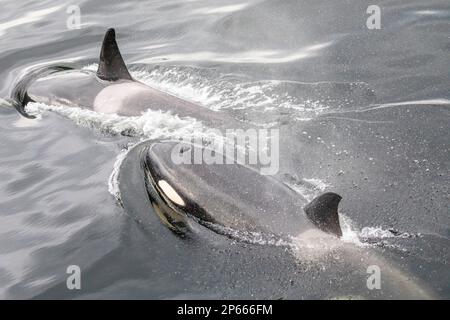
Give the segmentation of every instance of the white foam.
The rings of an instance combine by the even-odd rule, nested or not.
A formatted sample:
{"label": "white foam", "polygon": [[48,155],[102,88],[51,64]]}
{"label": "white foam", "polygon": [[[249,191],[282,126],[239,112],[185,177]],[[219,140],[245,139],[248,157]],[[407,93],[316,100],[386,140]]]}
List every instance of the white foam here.
{"label": "white foam", "polygon": [[391,229],[383,229],[382,227],[376,226],[378,227],[365,227],[361,229],[360,236],[362,238],[372,240],[377,239],[398,238],[409,238],[418,235],[414,235],[406,232],[402,232],[394,231]]}
{"label": "white foam", "polygon": [[[150,71],[144,70],[131,70],[131,73],[134,78],[154,88],[197,103],[213,110],[229,109],[233,110],[252,109],[252,111],[259,111],[264,112],[269,110],[286,109],[294,110],[297,116],[293,118],[302,121],[308,121],[319,114],[324,112],[329,108],[316,101],[304,100],[300,97],[295,97],[288,94],[282,88],[283,82],[276,80],[270,80],[254,82],[237,83],[234,81],[224,80],[214,75],[214,78],[203,75],[207,70],[184,67],[175,67],[159,67]],[[97,67],[96,63],[85,67],[85,69],[95,71]]]}
{"label": "white foam", "polygon": [[340,211],[339,217],[342,234],[341,241],[353,244],[359,247],[363,247],[369,245],[360,241],[360,233],[351,219],[346,215],[341,212]]}
{"label": "white foam", "polygon": [[98,64],[96,63],[92,63],[87,65],[86,65],[81,68],[83,70],[91,71],[96,72],[98,68]]}
{"label": "white foam", "polygon": [[48,105],[40,103],[29,103],[26,107],[26,111],[31,115],[40,116],[49,110],[72,120],[78,125],[85,127],[94,128],[110,134],[125,134],[133,136],[138,136],[149,139],[176,138],[188,136],[195,134],[209,135],[208,129],[203,127],[201,122],[189,117],[181,118],[168,112],[148,110],[140,116],[128,117],[115,114],[104,114],[82,108]]}
{"label": "white foam", "polygon": [[120,168],[126,156],[131,149],[131,148],[127,149],[122,150],[116,158],[116,160],[113,167],[113,170],[109,178],[108,183],[108,190],[110,194],[114,196],[116,200],[120,202],[121,200],[119,186],[118,179]]}

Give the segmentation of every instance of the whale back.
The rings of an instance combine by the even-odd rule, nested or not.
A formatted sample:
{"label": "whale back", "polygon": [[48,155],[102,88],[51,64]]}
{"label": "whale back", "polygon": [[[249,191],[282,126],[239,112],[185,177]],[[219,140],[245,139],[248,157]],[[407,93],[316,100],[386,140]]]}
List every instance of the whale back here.
{"label": "whale back", "polygon": [[98,78],[95,73],[87,70],[66,70],[53,73],[36,79],[30,83],[26,89],[26,95],[27,99],[25,104],[29,102],[36,102],[59,106],[78,107],[92,109],[95,98],[108,84]]}
{"label": "whale back", "polygon": [[93,110],[100,113],[113,113],[122,116],[139,116],[148,109],[155,110],[168,111],[181,117],[192,117],[214,127],[219,128],[223,126],[239,126],[234,119],[221,112],[216,112],[165,92],[153,88],[133,79],[127,69],[122,57],[116,41],[114,29],[108,29],[104,37],[100,53],[100,57],[97,71],[75,69],[71,67],[47,67],[35,70],[22,79],[16,86],[12,96],[17,103],[16,109],[25,116],[32,117],[25,112],[25,106],[30,102],[35,102],[66,107],[76,107]]}
{"label": "whale back", "polygon": [[188,144],[172,142],[152,143],[145,156],[145,173],[151,197],[155,197],[155,191],[174,210],[196,218],[210,226],[214,225],[247,232],[259,232],[283,236],[295,236],[304,231],[315,228],[303,212],[302,208],[307,202],[298,194],[282,183],[268,176],[261,175],[258,171],[235,162],[227,164],[209,164],[203,163],[181,164],[174,161],[177,152],[187,153],[208,152],[208,149]]}

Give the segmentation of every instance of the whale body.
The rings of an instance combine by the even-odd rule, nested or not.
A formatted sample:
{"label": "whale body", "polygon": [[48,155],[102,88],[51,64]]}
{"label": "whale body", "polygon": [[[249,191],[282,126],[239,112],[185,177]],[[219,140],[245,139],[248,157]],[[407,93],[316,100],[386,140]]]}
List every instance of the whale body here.
{"label": "whale body", "polygon": [[[238,163],[220,164],[181,164],[173,160],[177,153],[202,152],[209,148],[194,144],[177,141],[150,140],[140,143],[129,150],[120,166],[117,179],[119,191],[119,201],[129,216],[138,221],[145,231],[154,230],[156,222],[160,221],[176,234],[191,239],[207,239],[201,236],[196,238],[198,229],[192,220],[220,235],[242,242],[248,241],[252,244],[273,244],[294,243],[292,253],[296,258],[317,263],[326,263],[332,266],[330,270],[350,269],[352,288],[351,297],[378,297],[379,291],[392,297],[430,299],[433,295],[432,291],[424,284],[411,278],[410,274],[403,272],[401,267],[385,259],[365,246],[357,246],[338,240],[342,233],[339,222],[338,206],[341,198],[338,194],[327,192],[317,197],[309,203],[300,195],[281,182],[270,176],[262,175],[255,169]],[[386,282],[382,291],[368,290],[365,285],[368,277],[366,273],[367,267],[373,265],[379,266]],[[296,246],[297,241],[303,241],[309,244]],[[346,299],[346,297],[334,297],[330,298]]]}
{"label": "whale body", "polygon": [[16,108],[22,115],[30,117],[25,110],[25,106],[30,102],[38,102],[51,105],[89,109],[100,113],[117,114],[123,116],[138,116],[148,109],[168,111],[181,117],[192,117],[211,125],[219,125],[225,122],[233,124],[234,120],[219,111],[213,111],[165,92],[158,90],[133,79],[128,70],[123,59],[116,41],[114,29],[108,29],[104,37],[100,54],[99,64],[97,72],[86,70],[79,70],[68,67],[58,66],[35,70],[17,84],[12,94],[13,98],[16,102]]}
{"label": "whale body", "polygon": [[[142,182],[154,211],[171,230],[184,232],[188,224],[186,220],[192,218],[201,224],[219,233],[242,232],[248,234],[262,234],[270,237],[287,238],[311,229],[316,229],[340,237],[342,233],[339,222],[338,207],[341,197],[333,192],[324,193],[309,203],[295,191],[273,177],[261,175],[258,170],[230,160],[223,164],[217,163],[210,164],[189,162],[181,163],[175,159],[179,153],[209,152],[208,148],[191,143],[176,141],[150,141],[139,145],[126,157],[125,166],[138,164]],[[131,176],[119,177],[119,187],[123,195],[130,188],[139,184],[139,178]]]}

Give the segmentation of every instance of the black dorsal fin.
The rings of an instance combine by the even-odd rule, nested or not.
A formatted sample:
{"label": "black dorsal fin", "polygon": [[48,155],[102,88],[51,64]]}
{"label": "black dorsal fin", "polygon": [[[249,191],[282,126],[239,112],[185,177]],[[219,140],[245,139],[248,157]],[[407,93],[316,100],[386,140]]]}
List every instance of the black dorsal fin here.
{"label": "black dorsal fin", "polygon": [[115,81],[121,79],[125,79],[132,80],[132,78],[128,71],[120,52],[115,37],[115,30],[111,28],[107,30],[104,38],[100,54],[100,59],[98,68],[97,73],[98,77],[104,80]]}
{"label": "black dorsal fin", "polygon": [[304,207],[307,217],[320,229],[325,232],[333,234],[339,237],[343,236],[339,221],[338,208],[339,203],[342,198],[339,194],[328,192],[317,197],[307,205]]}

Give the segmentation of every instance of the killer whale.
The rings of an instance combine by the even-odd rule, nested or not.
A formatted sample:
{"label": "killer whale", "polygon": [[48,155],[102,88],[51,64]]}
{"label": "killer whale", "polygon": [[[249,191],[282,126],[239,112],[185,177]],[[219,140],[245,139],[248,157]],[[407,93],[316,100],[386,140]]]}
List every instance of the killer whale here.
{"label": "killer whale", "polygon": [[[262,175],[255,169],[236,162],[227,164],[181,164],[175,161],[173,157],[178,152],[183,153],[192,148],[192,152],[203,151],[208,148],[191,143],[169,140],[165,141],[151,140],[137,145],[129,152],[121,166],[118,180],[120,193],[124,198],[120,199],[127,212],[127,204],[139,202],[139,192],[135,192],[137,186],[141,186],[141,198],[146,197],[153,210],[168,228],[178,233],[186,233],[189,229],[189,219],[193,219],[197,222],[218,233],[229,235],[236,231],[250,236],[256,234],[273,239],[285,239],[311,229],[341,237],[342,233],[339,222],[338,207],[341,198],[338,194],[327,192],[319,196],[309,203],[290,187],[270,176]],[[132,213],[138,216],[137,220],[145,222],[149,210]]]}
{"label": "killer whale", "polygon": [[[327,192],[317,197],[309,203],[296,192],[281,182],[269,176],[260,175],[258,171],[237,163],[218,165],[205,164],[183,165],[172,163],[171,155],[173,150],[186,152],[187,148],[204,148],[201,146],[188,144],[185,148],[172,148],[181,142],[174,140],[149,140],[137,144],[128,151],[121,162],[116,179],[118,190],[117,198],[127,215],[136,221],[142,231],[150,237],[154,236],[153,230],[160,228],[159,221],[188,244],[213,239],[217,241],[216,237],[205,236],[204,231],[212,230],[217,235],[253,245],[271,245],[284,247],[287,243],[293,244],[289,251],[295,258],[322,264],[331,264],[331,268],[336,269],[346,268],[351,271],[354,291],[350,297],[354,296],[364,298],[369,292],[373,295],[378,293],[366,289],[366,270],[368,266],[375,265],[380,266],[385,283],[383,289],[394,297],[428,299],[433,298],[433,291],[422,283],[413,279],[398,266],[380,256],[368,246],[357,246],[340,239],[342,234],[337,210],[341,197],[335,193]],[[297,244],[297,240],[304,241],[307,245]],[[198,223],[207,228],[198,229]]]}
{"label": "killer whale", "polygon": [[231,124],[237,121],[219,111],[213,111],[204,107],[151,87],[133,79],[128,70],[120,52],[116,39],[115,29],[111,28],[106,31],[101,48],[97,71],[76,69],[68,65],[39,68],[30,72],[18,82],[12,92],[15,107],[22,116],[33,118],[26,111],[26,105],[31,102],[38,102],[51,105],[89,109],[101,113],[113,113],[123,116],[138,116],[148,109],[168,111],[181,117],[192,117],[209,125],[218,126],[224,123]]}

